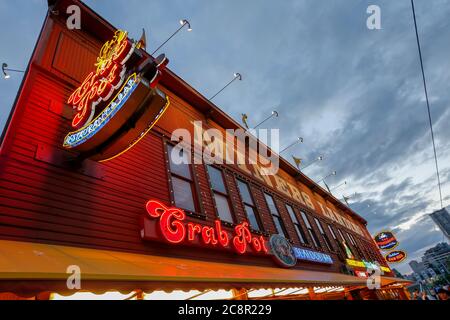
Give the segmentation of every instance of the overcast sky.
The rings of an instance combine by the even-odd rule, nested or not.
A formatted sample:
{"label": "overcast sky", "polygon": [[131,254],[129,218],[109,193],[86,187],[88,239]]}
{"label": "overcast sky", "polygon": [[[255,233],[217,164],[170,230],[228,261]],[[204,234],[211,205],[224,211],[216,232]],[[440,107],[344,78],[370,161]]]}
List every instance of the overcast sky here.
{"label": "overcast sky", "polygon": [[[288,145],[298,136],[304,137],[304,143],[292,148],[292,153],[308,162],[320,154],[325,154],[325,160],[304,170],[312,179],[319,179],[333,170],[337,171],[337,176],[326,180],[331,187],[348,180],[348,185],[335,191],[335,197],[357,193],[350,201],[351,207],[365,218],[372,235],[383,229],[394,230],[401,244],[399,248],[408,251],[408,260],[420,258],[424,251],[443,239],[442,234],[427,215],[440,207],[431,141],[410,4],[410,0],[338,0],[253,1],[224,0],[220,1],[192,0],[166,1],[120,0],[91,0],[85,2],[115,26],[129,31],[131,37],[138,39],[142,28],[146,29],[148,50],[154,49],[179,27],[178,20],[184,18],[190,21],[193,32],[182,31],[161,50],[169,57],[171,69],[205,96],[211,96],[232,78],[234,72],[242,73],[243,81],[235,82],[213,101],[239,122],[243,111],[248,114],[250,124],[256,124],[276,109],[281,116],[266,123],[268,128],[280,128],[281,145]],[[444,205],[450,205],[450,0],[416,0],[416,12],[427,80],[441,174]],[[0,0],[0,36],[3,41],[0,51],[0,59],[14,68],[25,68],[36,40],[47,9],[45,0],[26,0],[16,1]],[[14,74],[10,80],[0,79],[0,129],[4,125],[21,80],[20,75]],[[366,28],[367,8],[371,3],[381,7],[381,30],[370,30]],[[411,272],[406,262],[395,266],[402,272]]]}

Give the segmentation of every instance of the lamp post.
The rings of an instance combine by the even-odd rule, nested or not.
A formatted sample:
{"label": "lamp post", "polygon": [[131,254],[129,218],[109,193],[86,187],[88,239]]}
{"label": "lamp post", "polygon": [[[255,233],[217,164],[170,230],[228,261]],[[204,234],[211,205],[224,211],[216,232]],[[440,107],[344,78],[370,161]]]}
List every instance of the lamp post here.
{"label": "lamp post", "polygon": [[330,189],[330,192],[337,189],[342,186],[347,184],[347,181],[344,181],[344,182]]}
{"label": "lamp post", "polygon": [[280,154],[293,146],[299,143],[303,143],[303,138],[301,137],[299,137],[295,140],[297,141],[295,141],[280,151],[279,154]]}
{"label": "lamp post", "polygon": [[300,170],[303,170],[313,164],[319,161],[321,161],[325,158],[321,155],[319,156],[314,160],[309,163],[301,168]]}
{"label": "lamp post", "polygon": [[192,31],[192,29],[190,24],[187,19],[183,19],[179,21],[181,25],[173,34],[158,47],[157,48],[156,50],[152,52],[152,56],[160,49],[173,37],[185,26],[187,25],[188,27],[187,31]]}
{"label": "lamp post", "polygon": [[323,181],[327,178],[331,176],[333,176],[337,174],[337,172],[335,171],[333,171],[321,179],[317,181],[316,180],[316,184],[318,184]]}
{"label": "lamp post", "polygon": [[240,82],[242,79],[242,75],[239,73],[234,73],[234,78],[230,81],[221,89],[215,94],[210,98],[209,99],[210,101],[214,98],[226,88],[233,82],[237,79],[239,79]]}
{"label": "lamp post", "polygon": [[4,79],[8,79],[10,78],[10,74],[7,73],[7,71],[12,72],[24,73],[26,71],[21,70],[8,68],[8,64],[4,63],[2,63],[2,71]]}
{"label": "lamp post", "polygon": [[274,110],[275,111],[272,111],[271,115],[256,125],[254,128],[255,129],[271,118],[275,116],[276,117],[278,117],[279,113],[278,115],[278,112]]}

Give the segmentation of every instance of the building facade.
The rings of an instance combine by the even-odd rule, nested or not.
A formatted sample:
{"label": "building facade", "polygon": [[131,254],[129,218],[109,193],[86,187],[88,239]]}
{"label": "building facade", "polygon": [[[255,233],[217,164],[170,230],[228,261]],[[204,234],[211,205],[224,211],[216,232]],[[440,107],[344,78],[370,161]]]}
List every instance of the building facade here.
{"label": "building facade", "polygon": [[[260,288],[305,288],[308,298],[326,297],[355,298],[406,297],[393,273],[378,250],[366,226],[366,221],[280,157],[279,170],[275,175],[265,175],[261,164],[178,163],[173,157],[179,145],[185,146],[178,154],[182,159],[202,158],[204,144],[213,141],[204,131],[214,129],[225,137],[226,130],[244,128],[166,67],[164,57],[151,57],[138,42],[128,38],[80,1],[49,1],[49,10],[2,137],[0,155],[0,251],[10,257],[9,263],[0,266],[0,292],[13,292],[19,296],[42,297],[43,292],[73,294],[66,282],[69,266],[79,267],[82,275],[83,290],[93,292],[117,291],[192,290],[224,289],[232,290],[234,298],[249,298],[247,291]],[[128,68],[137,71],[124,81],[120,94],[115,78],[107,78],[112,94],[98,95],[97,109],[89,116],[82,107],[96,99],[79,93],[109,68],[111,73]],[[74,4],[81,8],[83,26],[79,31],[66,28],[67,7]],[[384,274],[379,291],[366,289],[367,269],[379,264]],[[201,120],[200,140],[173,141],[173,133],[181,128],[194,138],[200,129],[192,124]],[[106,44],[117,51],[100,60]],[[85,121],[86,126],[77,127],[78,122]],[[102,71],[93,74],[94,65]]]}
{"label": "building facade", "polygon": [[443,233],[449,241],[450,239],[450,215],[447,210],[446,208],[439,209],[441,210],[436,211],[431,214],[430,215],[433,220]]}

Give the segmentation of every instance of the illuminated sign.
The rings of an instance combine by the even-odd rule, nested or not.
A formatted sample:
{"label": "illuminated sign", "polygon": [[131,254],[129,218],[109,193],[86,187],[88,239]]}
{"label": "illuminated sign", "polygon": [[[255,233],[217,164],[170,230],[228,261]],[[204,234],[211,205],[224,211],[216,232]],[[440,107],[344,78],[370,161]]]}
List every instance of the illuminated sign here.
{"label": "illuminated sign", "polygon": [[362,278],[366,278],[368,277],[368,273],[367,272],[359,271],[355,271],[355,275]]}
{"label": "illuminated sign", "polygon": [[272,254],[278,264],[283,267],[290,267],[295,266],[297,260],[292,247],[289,241],[285,237],[275,234],[270,237],[269,242]]}
{"label": "illuminated sign", "polygon": [[79,152],[82,159],[87,158],[99,161],[105,161],[113,158],[125,152],[140,140],[153,126],[159,119],[169,105],[169,100],[163,92],[155,88],[168,61],[163,54],[154,59],[141,50],[139,44],[128,39],[126,31],[118,30],[110,41],[106,42],[101,49],[95,65],[96,69],[88,74],[80,86],[73,91],[68,100],[75,112],[72,122],[73,131],[68,133],[64,140],[63,146],[68,149]]}
{"label": "illuminated sign", "polygon": [[343,242],[342,240],[342,244],[345,250],[346,255],[348,259],[354,259],[354,257],[350,249],[344,240]]}
{"label": "illuminated sign", "polygon": [[387,267],[383,266],[380,266],[380,268],[383,272],[387,272],[387,273],[391,272],[391,269]]}
{"label": "illuminated sign", "polygon": [[394,249],[399,243],[391,231],[384,231],[379,233],[374,237],[374,239],[379,249],[387,251],[390,250]]}
{"label": "illuminated sign", "polygon": [[326,254],[305,249],[296,247],[293,248],[293,249],[295,257],[300,260],[302,260],[321,263],[328,264],[332,264],[333,262],[332,257],[327,254]]}
{"label": "illuminated sign", "polygon": [[348,265],[353,267],[357,267],[366,268],[366,266],[364,262],[363,261],[359,261],[351,259],[346,259],[347,266]]}
{"label": "illuminated sign", "polygon": [[406,252],[405,251],[397,250],[395,251],[391,251],[390,253],[386,254],[385,258],[388,263],[399,263],[405,260],[407,256]]}
{"label": "illuminated sign", "polygon": [[188,244],[227,249],[231,249],[240,254],[244,254],[249,252],[261,254],[268,254],[268,250],[266,245],[266,241],[263,236],[253,236],[250,230],[248,222],[244,222],[234,227],[234,232],[230,233],[222,228],[222,224],[220,220],[216,220],[213,226],[202,225],[198,223],[190,222],[186,221],[186,213],[181,209],[173,207],[167,207],[163,204],[154,200],[149,200],[146,205],[147,217],[154,221],[157,220],[156,226],[149,224],[149,219],[144,219],[141,235],[143,239],[157,239],[154,226],[164,240],[172,244]]}
{"label": "illuminated sign", "polygon": [[346,259],[346,262],[348,266],[354,267],[365,268],[378,269],[378,268],[384,272],[388,272],[387,273],[391,272],[390,268],[383,266],[382,266],[377,263],[370,262],[366,261],[361,261],[350,259]]}

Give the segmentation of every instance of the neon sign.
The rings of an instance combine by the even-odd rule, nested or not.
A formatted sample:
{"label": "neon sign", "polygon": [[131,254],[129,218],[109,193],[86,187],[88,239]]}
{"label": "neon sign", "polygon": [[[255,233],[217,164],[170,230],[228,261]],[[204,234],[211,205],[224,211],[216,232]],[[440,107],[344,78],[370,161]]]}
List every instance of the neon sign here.
{"label": "neon sign", "polygon": [[407,256],[406,252],[401,250],[395,250],[397,251],[392,251],[385,256],[386,261],[390,263],[399,263],[405,260]]}
{"label": "neon sign", "polygon": [[89,74],[82,83],[69,97],[68,103],[72,105],[76,112],[71,125],[75,128],[82,126],[88,122],[93,118],[95,111],[95,106],[101,101],[107,100],[118,87],[123,83],[124,75],[126,68],[124,64],[130,58],[135,46],[128,41],[127,32],[121,30],[117,30],[114,35],[113,39],[105,43],[101,49],[96,65],[97,69]]}
{"label": "neon sign", "polygon": [[128,79],[128,80],[120,91],[117,95],[112,101],[95,119],[82,129],[70,133],[65,137],[64,144],[65,147],[75,147],[79,145],[96,134],[100,129],[104,127],[113,116],[120,110],[124,103],[133,92],[137,85],[137,81],[136,74],[132,74]]}
{"label": "neon sign", "polygon": [[321,263],[327,264],[331,264],[333,263],[333,259],[327,254],[314,251],[296,247],[293,248],[294,254],[298,260],[302,260]]}
{"label": "neon sign", "polygon": [[127,151],[148,133],[154,125],[162,116],[169,105],[169,99],[164,93],[156,88],[157,84],[168,61],[164,54],[155,58],[151,57],[140,48],[140,42],[136,43],[129,40],[125,31],[117,30],[111,40],[106,42],[101,49],[95,65],[95,70],[88,74],[79,87],[75,89],[68,99],[68,103],[74,108],[75,112],[72,122],[72,126],[75,130],[67,134],[63,142],[63,146],[79,153],[79,159],[83,160],[87,158],[99,161],[104,161],[112,159]]}
{"label": "neon sign", "polygon": [[391,231],[384,231],[379,233],[374,237],[374,239],[379,249],[384,250],[386,251],[391,250],[398,246],[399,243]]}
{"label": "neon sign", "polygon": [[[213,226],[202,225],[194,222],[187,222],[185,212],[181,209],[174,207],[167,207],[163,204],[154,200],[149,200],[146,205],[147,216],[152,219],[157,219],[158,229],[164,240],[172,244],[179,244],[183,243],[190,244],[201,243],[203,246],[216,247],[227,249],[231,249],[240,254],[251,252],[263,254],[268,254],[268,250],[266,246],[266,241],[263,236],[253,236],[249,228],[248,222],[244,222],[235,226],[234,231],[232,234],[222,228],[221,220],[216,220]],[[145,239],[145,226],[142,234]]]}

